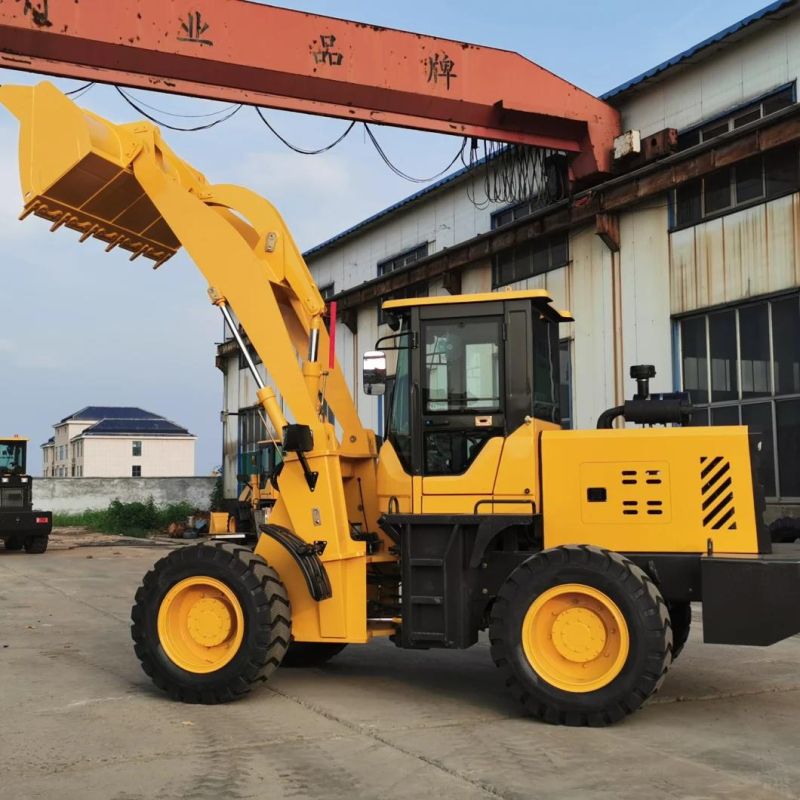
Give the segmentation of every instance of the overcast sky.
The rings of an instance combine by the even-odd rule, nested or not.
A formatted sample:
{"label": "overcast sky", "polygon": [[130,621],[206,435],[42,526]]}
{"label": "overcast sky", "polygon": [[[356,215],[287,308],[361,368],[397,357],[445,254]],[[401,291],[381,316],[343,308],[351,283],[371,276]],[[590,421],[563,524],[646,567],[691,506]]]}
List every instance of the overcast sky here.
{"label": "overcast sky", "polygon": [[[136,405],[171,418],[198,436],[197,474],[206,474],[221,462],[222,375],[214,367],[215,344],[223,334],[218,312],[207,303],[205,282],[183,253],[154,273],[143,259],[131,263],[123,252],[106,253],[96,240],[79,246],[73,233],[50,234],[44,221],[31,217],[24,223],[16,222],[21,206],[18,175],[16,121],[0,108],[0,240],[3,295],[0,329],[0,364],[4,390],[0,399],[0,435],[19,433],[32,438],[31,469],[40,473],[40,444],[52,435],[51,424],[87,405]],[[618,0],[574,0],[569,3],[509,0],[500,5],[467,0],[456,3],[406,0],[400,3],[348,0],[303,0],[279,5],[514,50],[589,91],[599,95],[764,6],[757,0],[676,0],[669,5]],[[206,132],[166,134],[175,150],[214,181],[246,184],[270,198],[282,212],[304,250],[418,189],[391,174],[358,128],[335,150],[320,156],[298,156],[275,139],[251,109],[244,109],[235,118]],[[449,137],[390,129],[376,131],[390,156],[404,171],[421,176],[437,173],[451,158],[459,142]],[[343,131],[344,122],[271,111],[268,118],[292,142],[308,149],[322,146]],[[112,120],[126,123],[139,117],[110,87],[97,85],[79,99],[80,104]],[[220,108],[222,104],[132,90],[139,99],[173,113],[204,114]],[[0,70],[2,83],[32,83],[42,79],[34,74]],[[80,82],[58,81],[63,89],[75,88]],[[162,115],[179,126],[187,122]]]}

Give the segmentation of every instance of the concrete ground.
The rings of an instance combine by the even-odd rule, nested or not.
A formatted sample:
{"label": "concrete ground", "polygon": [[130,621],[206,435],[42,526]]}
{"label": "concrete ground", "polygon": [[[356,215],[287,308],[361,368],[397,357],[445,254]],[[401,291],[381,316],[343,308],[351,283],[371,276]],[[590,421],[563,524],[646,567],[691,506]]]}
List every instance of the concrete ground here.
{"label": "concrete ground", "polygon": [[603,799],[718,798],[800,798],[800,637],[767,649],[703,647],[696,630],[657,698],[623,724],[602,730],[554,728],[523,718],[502,685],[484,642],[466,652],[406,652],[384,642],[348,649],[323,669],[283,671],[244,701],[221,707],[187,706],[171,702],[149,683],[133,654],[128,630],[130,602],[143,573],[166,549],[95,539],[92,546],[69,549],[70,539],[61,536],[53,550],[42,556],[0,552],[0,797],[18,800],[41,798],[65,800],[191,800],[311,798],[414,798]]}

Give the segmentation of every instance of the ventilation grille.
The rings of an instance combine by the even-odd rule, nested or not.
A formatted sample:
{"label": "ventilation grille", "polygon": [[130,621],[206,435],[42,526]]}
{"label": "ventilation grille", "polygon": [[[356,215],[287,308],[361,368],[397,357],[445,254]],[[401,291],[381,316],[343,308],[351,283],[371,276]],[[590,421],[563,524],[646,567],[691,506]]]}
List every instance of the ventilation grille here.
{"label": "ventilation grille", "polygon": [[735,512],[730,461],[720,456],[712,457],[703,455],[700,459],[701,470],[700,472],[703,520],[703,527],[715,530],[725,529],[733,530],[737,528]]}
{"label": "ventilation grille", "polygon": [[663,482],[661,469],[656,469],[636,470],[629,469],[621,471],[622,485],[661,485]]}
{"label": "ventilation grille", "polygon": [[[654,526],[670,524],[672,520],[670,465],[668,461],[636,461],[631,459],[624,461],[608,462],[602,461],[580,464],[581,518],[583,522],[589,524]],[[689,480],[694,480],[694,473]]]}
{"label": "ventilation grille", "polygon": [[20,488],[13,488],[9,487],[0,489],[0,509],[7,510],[11,510],[24,509],[25,505],[25,492]]}
{"label": "ventilation grille", "polygon": [[632,499],[622,500],[622,513],[626,516],[637,516],[641,514],[652,516],[661,516],[664,512],[664,505],[662,500],[647,500],[642,503],[638,500]]}

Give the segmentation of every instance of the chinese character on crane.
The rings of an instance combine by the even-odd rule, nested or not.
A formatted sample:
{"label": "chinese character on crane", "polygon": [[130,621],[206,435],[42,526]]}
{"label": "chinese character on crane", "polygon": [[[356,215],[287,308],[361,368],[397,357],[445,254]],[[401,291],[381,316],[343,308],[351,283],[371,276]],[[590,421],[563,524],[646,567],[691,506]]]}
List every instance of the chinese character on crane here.
{"label": "chinese character on crane", "polygon": [[320,35],[322,49],[313,53],[315,63],[320,64],[327,64],[331,66],[340,66],[343,62],[343,53],[333,51],[336,41],[336,35]]}
{"label": "chinese character on crane", "polygon": [[440,56],[438,52],[433,55],[428,57],[428,82],[438,84],[440,77],[446,84],[446,88],[449,90],[451,86],[451,79],[458,77],[454,71],[455,63],[445,52]]}
{"label": "chinese character on crane", "polygon": [[34,24],[40,27],[51,27],[52,23],[49,18],[48,0],[43,0],[35,3],[31,0],[25,0],[24,10],[23,8],[24,15],[30,14]]}
{"label": "chinese character on crane", "polygon": [[195,11],[189,15],[187,20],[180,19],[181,28],[185,35],[179,35],[177,40],[188,42],[197,43],[203,45],[213,46],[213,40],[202,37],[209,30],[210,24],[203,21],[201,12]]}

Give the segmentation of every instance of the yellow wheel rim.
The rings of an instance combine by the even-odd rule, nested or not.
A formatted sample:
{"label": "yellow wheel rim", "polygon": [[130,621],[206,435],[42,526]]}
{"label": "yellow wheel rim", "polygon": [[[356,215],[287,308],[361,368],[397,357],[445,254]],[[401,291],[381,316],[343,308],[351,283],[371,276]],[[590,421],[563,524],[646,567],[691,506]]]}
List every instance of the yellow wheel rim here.
{"label": "yellow wheel rim", "polygon": [[564,691],[582,693],[594,691],[610,684],[622,671],[629,653],[629,633],[627,624],[618,606],[604,593],[590,586],[579,584],[563,584],[545,591],[532,603],[524,618],[522,626],[522,643],[525,654],[532,667],[539,676],[553,686]]}
{"label": "yellow wheel rim", "polygon": [[209,673],[220,669],[230,662],[240,648],[244,633],[244,618],[241,606],[233,591],[223,582],[207,576],[194,576],[180,581],[171,588],[164,598],[159,609],[157,625],[160,642],[168,658],[180,668],[193,673]]}

